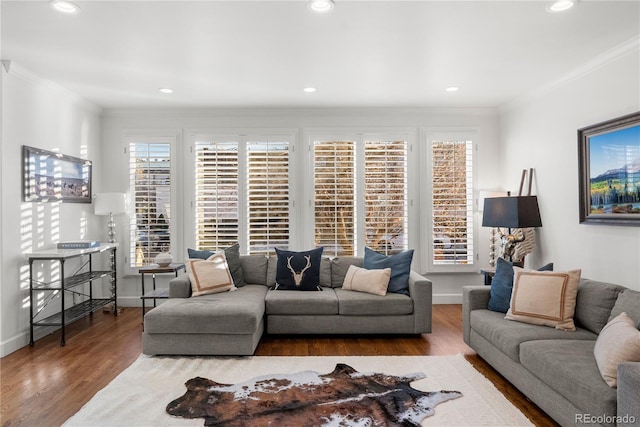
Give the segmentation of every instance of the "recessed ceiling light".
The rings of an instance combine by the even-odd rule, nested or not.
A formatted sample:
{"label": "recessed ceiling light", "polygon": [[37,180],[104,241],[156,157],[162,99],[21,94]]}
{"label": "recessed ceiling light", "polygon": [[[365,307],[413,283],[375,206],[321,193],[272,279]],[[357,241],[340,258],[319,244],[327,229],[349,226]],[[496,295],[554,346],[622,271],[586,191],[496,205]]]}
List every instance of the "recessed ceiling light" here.
{"label": "recessed ceiling light", "polygon": [[308,3],[308,7],[313,11],[319,13],[325,13],[329,12],[334,8],[335,4],[333,0],[312,0]]}
{"label": "recessed ceiling light", "polygon": [[303,92],[311,93],[316,92],[317,89],[313,87],[307,87],[303,89],[305,91]]}
{"label": "recessed ceiling light", "polygon": [[575,1],[571,0],[558,0],[553,3],[547,7],[547,11],[552,12],[558,12],[565,11],[571,8],[575,5]]}
{"label": "recessed ceiling light", "polygon": [[69,1],[65,0],[51,0],[50,5],[56,10],[63,13],[68,14],[74,14],[78,13],[80,9],[78,5]]}
{"label": "recessed ceiling light", "polygon": [[169,88],[160,88],[159,90],[160,92],[165,94],[169,94],[173,93],[173,90]]}
{"label": "recessed ceiling light", "polygon": [[459,90],[459,87],[457,86],[450,86],[445,89],[448,92],[455,92]]}

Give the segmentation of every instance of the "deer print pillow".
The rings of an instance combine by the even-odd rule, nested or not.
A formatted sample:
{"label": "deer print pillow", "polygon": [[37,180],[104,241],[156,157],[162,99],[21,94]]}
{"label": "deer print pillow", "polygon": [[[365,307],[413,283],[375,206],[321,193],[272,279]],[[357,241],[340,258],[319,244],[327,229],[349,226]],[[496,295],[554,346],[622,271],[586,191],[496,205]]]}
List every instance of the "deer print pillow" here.
{"label": "deer print pillow", "polygon": [[277,256],[276,283],[275,290],[293,290],[312,291],[321,290],[319,285],[320,279],[320,269],[323,247],[303,252],[295,252],[283,250],[275,248]]}

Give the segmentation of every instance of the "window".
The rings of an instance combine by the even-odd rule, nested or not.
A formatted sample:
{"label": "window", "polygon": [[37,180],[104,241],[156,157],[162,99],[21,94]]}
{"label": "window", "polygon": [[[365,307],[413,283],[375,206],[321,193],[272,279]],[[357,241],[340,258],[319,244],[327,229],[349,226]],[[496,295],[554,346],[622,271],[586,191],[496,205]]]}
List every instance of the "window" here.
{"label": "window", "polygon": [[332,256],[351,255],[355,253],[356,214],[355,193],[355,143],[351,141],[320,141],[315,143],[314,148],[315,224],[315,247],[323,246],[325,255]]}
{"label": "window", "polygon": [[158,253],[171,250],[171,202],[172,198],[171,150],[171,142],[167,139],[136,138],[128,143],[129,163],[129,181],[134,213],[130,218],[130,246],[129,267],[142,267],[152,263]]}
{"label": "window", "polygon": [[473,144],[471,140],[463,139],[430,138],[432,194],[431,253],[431,265],[472,265],[474,256],[473,239],[473,175],[472,164]]}
{"label": "window", "polygon": [[407,157],[408,143],[404,141],[357,138],[357,141],[341,140],[314,140],[313,160],[315,204],[314,213],[315,246],[324,246],[326,254],[330,256],[360,255],[364,246],[386,254],[399,252],[408,248],[408,170]]}
{"label": "window", "polygon": [[270,136],[253,137],[238,135],[226,138],[197,137],[195,141],[195,226],[196,244],[199,249],[219,250],[240,241],[242,253],[252,254],[272,252],[274,247],[285,249],[289,247],[290,224],[289,201],[290,197],[289,178],[289,147],[291,138]]}
{"label": "window", "polygon": [[407,143],[403,141],[365,141],[365,194],[366,234],[365,245],[374,250],[387,254],[399,252],[408,248],[408,198],[407,183],[408,179],[407,150]]}
{"label": "window", "polygon": [[289,249],[289,156],[288,143],[274,141],[256,142],[247,142],[247,187],[248,237],[248,253],[269,253],[275,247],[282,249]]}
{"label": "window", "polygon": [[230,140],[210,140],[208,141],[196,141],[195,147],[196,151],[195,161],[196,181],[195,207],[196,229],[196,245],[198,249],[208,249],[215,250],[229,246],[239,241],[238,186],[239,171],[238,166],[238,142]]}

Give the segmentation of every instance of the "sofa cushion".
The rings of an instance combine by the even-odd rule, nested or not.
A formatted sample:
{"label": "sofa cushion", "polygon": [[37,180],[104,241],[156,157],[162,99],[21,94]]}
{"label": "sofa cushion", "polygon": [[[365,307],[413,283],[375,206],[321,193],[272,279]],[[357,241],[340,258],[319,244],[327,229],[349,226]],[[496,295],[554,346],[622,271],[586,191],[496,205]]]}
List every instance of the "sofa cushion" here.
{"label": "sofa cushion", "polygon": [[264,299],[268,289],[261,285],[247,285],[233,292],[220,293],[188,298],[170,298],[156,308],[146,313],[144,322],[145,332],[150,333],[219,334],[251,334],[255,332],[260,324],[264,315],[265,305]]}
{"label": "sofa cushion", "polygon": [[[509,262],[502,258],[498,258],[494,275],[491,282],[490,300],[488,306],[490,310],[505,313],[509,310],[513,286],[514,272],[514,266]],[[537,269],[540,271],[553,271],[554,263],[549,263]]]}
{"label": "sofa cushion", "polygon": [[320,270],[320,279],[319,277],[321,287],[331,287],[331,259],[328,257],[322,257],[321,261]]}
{"label": "sofa cushion", "polygon": [[623,286],[582,278],[579,283],[574,319],[577,325],[594,332],[598,335],[608,321],[613,307],[620,292],[625,289]]}
{"label": "sofa cushion", "polygon": [[388,293],[384,296],[352,291],[339,288],[334,290],[337,296],[340,315],[352,315],[356,316],[373,315],[377,315],[381,316],[388,315],[408,315],[413,313],[413,300],[406,295],[394,293]]}
{"label": "sofa cushion", "polygon": [[276,289],[281,290],[315,291],[319,289],[320,281],[320,270],[323,248],[321,247],[309,251],[297,252],[275,249],[277,256]]}
{"label": "sofa cushion", "polygon": [[346,274],[350,266],[353,265],[357,267],[363,267],[363,261],[364,261],[362,257],[336,257],[331,260],[331,286],[335,288],[339,288],[343,285]]}
{"label": "sofa cushion", "polygon": [[271,288],[275,287],[276,283],[277,264],[278,264],[277,260],[277,256],[271,256],[268,258],[267,273],[267,285]]}
{"label": "sofa cushion", "polygon": [[571,340],[543,340],[539,341],[531,341],[521,344],[520,356],[521,364],[542,381],[586,413],[600,415],[616,415],[617,399],[617,393],[604,382],[598,370],[593,353],[595,341]]}
{"label": "sofa cushion", "polygon": [[405,295],[409,295],[408,282],[414,250],[408,250],[389,256],[376,252],[369,248],[365,247],[363,267],[367,269],[378,269],[391,268],[391,275],[387,291],[391,293],[400,293]]}
{"label": "sofa cushion", "polygon": [[581,270],[577,269],[566,272],[528,271],[516,271],[514,279],[514,286],[510,306],[505,318],[511,320],[540,325],[548,326],[563,330],[574,331],[575,327],[573,319],[575,309],[577,290],[580,279]]}
{"label": "sofa cushion", "polygon": [[240,257],[240,262],[244,278],[247,283],[252,284],[267,285],[267,270],[268,258],[263,255],[244,255]]}
{"label": "sofa cushion", "polygon": [[[242,268],[240,262],[240,247],[238,243],[236,243],[223,250],[234,282],[235,286],[240,287],[248,284],[245,280]],[[207,259],[216,252],[205,250],[197,250],[188,248],[188,258],[192,259],[196,258],[203,259]]]}
{"label": "sofa cushion", "polygon": [[304,292],[289,290],[270,290],[267,294],[265,300],[265,308],[267,315],[279,314],[280,315],[334,315],[338,314],[338,301],[333,288],[322,288],[322,290],[317,292]]}
{"label": "sofa cushion", "polygon": [[597,339],[594,350],[594,354],[597,365],[603,378],[608,385],[612,387],[617,387],[617,369],[619,364],[623,362],[640,362],[640,330],[637,329],[634,321],[624,312],[605,325]]}
{"label": "sofa cushion", "polygon": [[470,322],[471,328],[484,338],[491,342],[504,353],[516,362],[519,362],[520,352],[520,345],[525,342],[536,340],[557,339],[584,340],[591,340],[595,342],[597,335],[587,330],[579,328],[574,332],[570,332],[519,322],[515,322],[505,321],[502,313],[495,312],[485,309],[471,311],[470,316]]}
{"label": "sofa cushion", "polygon": [[186,260],[186,268],[192,288],[192,296],[194,297],[203,295],[237,290],[232,277],[223,251],[212,255],[205,260],[199,258]]}
{"label": "sofa cushion", "polygon": [[502,258],[497,258],[495,273],[491,281],[490,296],[488,305],[488,309],[497,312],[506,313],[509,308],[513,285],[514,270],[512,264]]}
{"label": "sofa cushion", "polygon": [[640,292],[625,288],[618,296],[610,315],[609,321],[621,314],[622,312],[626,312],[629,317],[638,325],[640,322]]}
{"label": "sofa cushion", "polygon": [[375,270],[369,270],[351,265],[349,268],[343,284],[342,289],[359,292],[370,293],[376,295],[382,296],[386,295],[391,272],[390,268]]}

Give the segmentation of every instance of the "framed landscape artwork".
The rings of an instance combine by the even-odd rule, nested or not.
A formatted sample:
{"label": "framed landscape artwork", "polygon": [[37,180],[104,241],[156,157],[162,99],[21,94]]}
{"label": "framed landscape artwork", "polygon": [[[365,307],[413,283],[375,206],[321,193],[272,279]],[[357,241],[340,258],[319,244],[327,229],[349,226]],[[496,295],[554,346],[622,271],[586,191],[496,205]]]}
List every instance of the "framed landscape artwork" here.
{"label": "framed landscape artwork", "polygon": [[92,165],[91,161],[23,145],[23,200],[29,202],[53,202],[58,201],[76,203],[91,203],[91,193]]}
{"label": "framed landscape artwork", "polygon": [[580,210],[580,223],[586,223],[640,226],[640,112],[586,127],[578,130]]}

